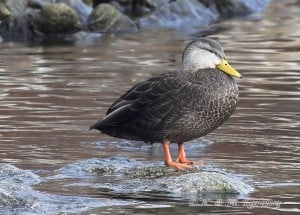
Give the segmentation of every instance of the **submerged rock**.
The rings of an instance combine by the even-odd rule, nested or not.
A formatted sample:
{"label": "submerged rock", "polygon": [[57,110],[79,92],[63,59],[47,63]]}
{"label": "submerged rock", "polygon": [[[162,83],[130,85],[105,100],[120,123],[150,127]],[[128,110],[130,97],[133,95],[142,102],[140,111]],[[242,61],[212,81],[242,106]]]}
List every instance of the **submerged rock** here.
{"label": "submerged rock", "polygon": [[39,176],[35,174],[28,170],[22,170],[12,165],[3,163],[0,163],[0,180],[2,181],[7,180],[9,179],[11,183],[20,183],[28,185],[32,185],[35,184],[40,183],[41,180]]}
{"label": "submerged rock", "polygon": [[34,199],[31,199],[27,192],[31,192],[31,188],[30,187],[19,184],[10,183],[9,181],[3,180],[5,181],[0,181],[0,207],[31,207],[36,204],[35,203]]}
{"label": "submerged rock", "polygon": [[137,27],[127,16],[123,14],[112,6],[108,4],[101,4],[94,8],[94,9],[88,18],[88,29],[93,32],[108,33],[124,33],[137,32]]}
{"label": "submerged rock", "polygon": [[40,192],[32,188],[31,186],[41,183],[42,179],[37,175],[28,170],[23,170],[9,164],[0,163],[0,214],[71,214],[78,214],[93,208],[110,205],[120,205],[133,204],[130,202],[126,202],[121,200],[117,200],[98,198],[93,198],[89,197],[57,195],[48,193]]}
{"label": "submerged rock", "polygon": [[14,166],[8,164],[0,163],[0,206],[5,207],[26,207],[31,208],[35,206],[37,202],[32,196],[34,192],[30,186],[34,184],[40,183],[40,177],[31,172],[26,170],[22,170]]}

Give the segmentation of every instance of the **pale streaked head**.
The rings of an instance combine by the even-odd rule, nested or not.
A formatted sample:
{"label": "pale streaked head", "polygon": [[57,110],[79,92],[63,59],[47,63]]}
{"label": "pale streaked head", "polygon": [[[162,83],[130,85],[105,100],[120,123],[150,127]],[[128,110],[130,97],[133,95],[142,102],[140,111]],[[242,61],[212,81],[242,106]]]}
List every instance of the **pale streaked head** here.
{"label": "pale streaked head", "polygon": [[183,70],[193,70],[195,71],[200,69],[215,68],[220,70],[231,76],[236,77],[242,77],[242,75],[235,70],[235,69],[231,67],[229,63],[227,62],[225,54],[223,49],[219,42],[209,38],[200,38],[193,41],[188,44],[185,49],[183,54],[182,61]]}

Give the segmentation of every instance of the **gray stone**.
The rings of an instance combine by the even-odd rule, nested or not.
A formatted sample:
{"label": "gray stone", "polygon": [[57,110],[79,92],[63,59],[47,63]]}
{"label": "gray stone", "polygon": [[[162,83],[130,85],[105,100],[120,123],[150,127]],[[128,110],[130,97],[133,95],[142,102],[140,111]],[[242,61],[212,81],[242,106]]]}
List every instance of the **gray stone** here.
{"label": "gray stone", "polygon": [[240,194],[247,193],[253,190],[250,186],[243,183],[232,178],[227,175],[221,173],[213,172],[197,172],[195,173],[190,173],[176,177],[169,178],[172,183],[168,183],[160,182],[166,187],[174,192],[189,193],[220,193],[227,194],[225,193],[234,194]]}
{"label": "gray stone", "polygon": [[238,177],[219,171],[195,166],[192,170],[186,171],[182,171],[159,164],[147,164],[139,162],[133,159],[129,159],[120,157],[110,157],[112,158],[100,159],[95,158],[74,163],[61,168],[56,176],[52,176],[51,180],[60,178],[79,177],[86,178],[92,175],[96,175],[102,183],[87,185],[101,189],[107,189],[122,193],[140,192],[149,191],[160,191],[168,193],[173,192],[173,193],[182,194],[190,193],[195,194],[211,193],[226,194],[245,194],[250,192],[254,189],[240,180]]}
{"label": "gray stone", "polygon": [[72,8],[64,3],[59,3],[55,4],[47,4],[42,7],[41,11],[36,14],[33,18],[33,21],[35,25],[40,32],[48,34],[48,33],[53,34],[62,34],[73,33],[79,31],[81,27],[80,22],[78,17]]}
{"label": "gray stone", "polygon": [[264,11],[269,0],[254,0],[250,1],[242,0],[200,0],[203,4],[210,8],[214,13],[218,13],[221,19],[231,18],[233,17],[242,16],[246,16],[252,13],[260,13]]}
{"label": "gray stone", "polygon": [[27,3],[26,1],[12,0],[7,0],[6,3],[8,9],[12,15],[13,16],[19,16],[24,15],[27,7]]}
{"label": "gray stone", "polygon": [[11,14],[7,7],[6,3],[7,2],[3,0],[1,1],[0,2],[0,19],[1,21],[7,19]]}
{"label": "gray stone", "polygon": [[26,39],[28,34],[30,34],[30,32],[28,29],[28,25],[26,15],[27,1],[11,0],[5,0],[7,1],[2,1],[2,9],[1,14],[2,18],[0,28],[0,33],[2,38],[5,39],[17,39],[24,38]]}
{"label": "gray stone", "polygon": [[[0,3],[0,20],[5,21],[6,24],[10,24],[10,20],[11,22],[15,17],[24,16],[25,14],[26,8],[27,6],[26,1],[10,0],[1,0]],[[11,19],[8,19],[9,18]]]}
{"label": "gray stone", "polygon": [[[165,0],[149,0],[137,1],[137,11],[141,11],[141,13],[137,12],[141,18],[135,17],[135,22],[124,14],[132,14],[132,1],[117,0],[110,1],[110,4],[100,4],[94,10],[86,2],[92,3],[90,0],[0,0],[0,38],[7,40],[19,40],[46,39],[55,35],[59,36],[55,38],[86,42],[90,37],[93,40],[100,35],[95,33],[130,33],[139,31],[137,27],[156,30],[163,29],[171,29],[191,33],[199,30],[201,26],[208,26],[218,20],[240,16],[247,16],[250,14],[263,12],[270,0],[255,0],[251,1],[245,0],[180,0],[173,1]],[[76,34],[81,31],[85,31],[85,34]],[[91,36],[87,35],[91,32]]]}
{"label": "gray stone", "polygon": [[250,186],[242,182],[241,179],[231,174],[213,169],[196,167],[190,171],[180,171],[173,168],[165,167],[162,162],[156,163],[146,163],[122,157],[112,157],[103,159],[94,158],[69,164],[54,172],[54,175],[42,178],[28,170],[23,170],[9,164],[0,163],[0,214],[8,214],[12,213],[17,214],[32,213],[37,214],[78,213],[93,208],[110,205],[132,204],[132,202],[117,200],[76,196],[55,195],[50,193],[40,192],[32,188],[32,185],[44,186],[41,183],[59,184],[60,181],[64,181],[64,186],[70,186],[75,190],[77,185],[81,188],[88,187],[104,193],[111,192],[111,195],[131,196],[129,198],[139,198],[144,195],[150,195],[159,192],[160,195],[187,196],[211,195],[213,197],[233,194],[247,194],[253,190]]}
{"label": "gray stone", "polygon": [[152,29],[163,28],[183,30],[184,31],[189,32],[193,31],[195,27],[206,26],[214,22],[218,17],[214,14],[206,7],[197,0],[188,0],[190,1],[182,0],[178,0],[176,1],[172,1],[171,3],[167,3],[157,8],[155,12],[148,16],[140,19],[138,22],[139,27],[143,28]]}
{"label": "gray stone", "polygon": [[94,9],[88,18],[88,29],[93,32],[108,33],[130,33],[138,31],[137,27],[130,18],[123,14],[112,6],[108,4],[101,4],[94,8]]}
{"label": "gray stone", "polygon": [[64,3],[70,6],[75,12],[79,18],[81,25],[86,25],[87,23],[88,16],[90,15],[93,9],[82,1],[83,0],[58,0],[57,3]]}

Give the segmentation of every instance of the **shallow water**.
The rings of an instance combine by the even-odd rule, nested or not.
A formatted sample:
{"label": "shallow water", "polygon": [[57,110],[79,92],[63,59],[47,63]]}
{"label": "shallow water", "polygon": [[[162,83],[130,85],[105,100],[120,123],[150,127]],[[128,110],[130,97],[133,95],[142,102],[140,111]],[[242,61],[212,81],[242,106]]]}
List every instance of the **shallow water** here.
{"label": "shallow water", "polygon": [[[272,4],[262,18],[254,16],[245,19],[231,20],[214,25],[209,36],[221,40],[231,64],[243,74],[244,78],[238,81],[240,88],[240,104],[234,116],[220,128],[205,138],[186,145],[186,152],[189,158],[196,160],[203,160],[210,169],[215,169],[237,177],[254,189],[241,195],[215,197],[188,194],[176,195],[171,193],[150,191],[140,192],[127,191],[121,192],[92,186],[95,184],[121,181],[116,175],[108,175],[103,179],[78,171],[77,162],[88,161],[93,158],[102,159],[116,156],[133,159],[136,165],[162,164],[163,156],[160,144],[149,146],[143,143],[117,140],[87,129],[90,125],[105,115],[106,110],[114,100],[133,84],[152,76],[180,66],[181,54],[186,42],[201,35],[201,33],[190,36],[176,32],[144,32],[119,38],[113,37],[103,38],[96,44],[80,44],[60,46],[50,45],[46,46],[5,43],[1,44],[0,62],[0,134],[1,146],[0,150],[1,162],[11,164],[21,169],[28,170],[40,176],[42,182],[31,186],[35,191],[39,191],[39,198],[45,200],[39,205],[50,212],[70,212],[86,214],[96,213],[153,214],[169,214],[173,212],[185,214],[202,213],[254,214],[258,213],[289,214],[300,212],[300,117],[299,109],[300,101],[300,5],[290,4],[286,1]],[[51,202],[51,207],[44,206],[47,201]],[[19,207],[20,212],[30,209]],[[176,153],[176,146],[171,149]]]}

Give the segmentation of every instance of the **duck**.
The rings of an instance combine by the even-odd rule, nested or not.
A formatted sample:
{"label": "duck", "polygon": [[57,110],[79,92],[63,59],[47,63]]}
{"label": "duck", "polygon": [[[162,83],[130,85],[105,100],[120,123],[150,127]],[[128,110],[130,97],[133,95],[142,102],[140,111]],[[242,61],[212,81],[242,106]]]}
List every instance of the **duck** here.
{"label": "duck", "polygon": [[[89,129],[95,129],[107,135],[118,138],[130,140],[141,141],[148,143],[162,143],[165,165],[182,170],[192,169],[194,165],[202,165],[202,162],[187,160],[184,148],[184,143],[204,136],[213,131],[221,125],[233,114],[237,107],[239,94],[238,86],[235,79],[243,76],[229,64],[221,44],[216,40],[206,37],[201,37],[188,43],[183,52],[182,59],[182,67],[150,78],[135,85],[113,102],[107,111],[106,116],[92,125]],[[177,158],[173,160],[169,148],[171,143],[178,144],[178,153]]]}

